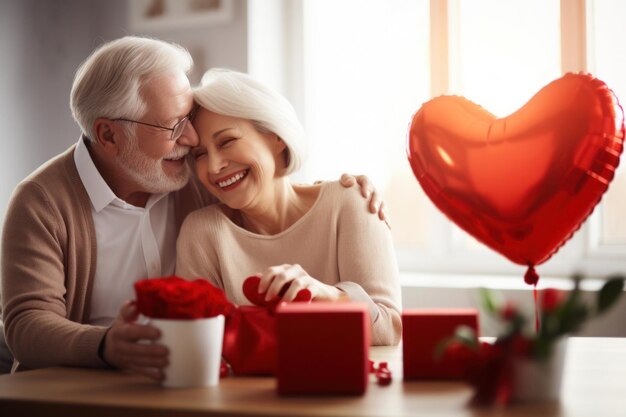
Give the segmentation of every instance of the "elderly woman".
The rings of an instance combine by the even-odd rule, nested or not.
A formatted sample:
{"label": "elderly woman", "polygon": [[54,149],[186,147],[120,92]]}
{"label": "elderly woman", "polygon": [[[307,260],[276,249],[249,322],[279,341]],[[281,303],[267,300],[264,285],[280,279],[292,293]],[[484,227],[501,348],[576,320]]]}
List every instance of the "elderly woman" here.
{"label": "elderly woman", "polygon": [[390,232],[385,224],[367,212],[356,189],[343,187],[337,182],[327,182],[316,185],[297,185],[290,182],[288,175],[301,166],[305,144],[303,130],[291,105],[279,94],[245,74],[232,71],[213,69],[204,74],[201,85],[194,92],[194,98],[200,106],[192,121],[201,142],[192,152],[199,181],[222,203],[192,212],[184,221],[177,245],[177,274],[188,278],[205,277],[215,285],[224,289],[229,299],[238,304],[249,304],[242,291],[242,283],[246,277],[256,274],[262,277],[258,290],[269,300],[277,296],[287,284],[288,289],[281,299],[290,302],[304,287],[311,292],[313,301],[334,301],[347,300],[364,302],[369,305],[373,345],[398,344],[401,335],[400,292],[397,267]]}

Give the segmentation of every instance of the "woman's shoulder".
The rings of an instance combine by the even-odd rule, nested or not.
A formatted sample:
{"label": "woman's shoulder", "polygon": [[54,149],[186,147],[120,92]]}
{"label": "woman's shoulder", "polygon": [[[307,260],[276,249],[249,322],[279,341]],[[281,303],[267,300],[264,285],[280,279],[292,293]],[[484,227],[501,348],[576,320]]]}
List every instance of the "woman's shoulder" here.
{"label": "woman's shoulder", "polygon": [[359,202],[363,203],[363,198],[360,193],[360,190],[358,186],[345,187],[338,181],[330,181],[322,183],[322,188],[325,200],[335,205],[352,204]]}
{"label": "woman's shoulder", "polygon": [[356,185],[349,187],[344,187],[339,181],[325,182],[324,199],[324,204],[328,206],[340,222],[346,221],[360,225],[380,223],[384,225],[385,223],[378,220],[378,216],[369,212],[369,198],[365,198],[361,193],[360,186]]}
{"label": "woman's shoulder", "polygon": [[357,186],[345,188],[339,181],[326,181],[310,185],[293,185],[300,196],[306,199],[311,208],[316,209],[320,206],[324,207],[331,206],[335,208],[342,206],[344,202],[354,201],[358,199],[360,195]]}
{"label": "woman's shoulder", "polygon": [[220,207],[221,204],[212,204],[212,205],[200,208],[193,211],[186,217],[183,223],[183,230],[193,230],[197,228],[205,228],[210,225],[217,225],[223,217]]}

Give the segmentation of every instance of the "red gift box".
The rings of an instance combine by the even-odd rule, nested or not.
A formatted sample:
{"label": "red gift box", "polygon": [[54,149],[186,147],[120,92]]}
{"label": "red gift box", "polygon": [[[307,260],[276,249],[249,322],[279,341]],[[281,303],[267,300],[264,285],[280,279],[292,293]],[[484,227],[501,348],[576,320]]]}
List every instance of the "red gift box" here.
{"label": "red gift box", "polygon": [[[276,319],[274,311],[289,287],[290,283],[284,286],[278,296],[270,301],[265,301],[265,293],[259,293],[260,276],[250,276],[244,281],[242,289],[245,295],[255,306],[240,306],[233,309],[226,323],[223,344],[223,356],[235,375],[274,375],[276,371],[277,342],[276,337]],[[294,301],[299,302],[310,302],[311,294],[307,288],[299,291]]]}
{"label": "red gift box", "polygon": [[463,377],[463,368],[455,359],[444,356],[438,360],[434,356],[436,348],[441,341],[453,335],[457,326],[464,325],[471,327],[478,333],[478,311],[474,309],[412,309],[403,311],[402,317],[403,329],[403,379],[459,379]]}
{"label": "red gift box", "polygon": [[271,311],[266,308],[254,306],[238,306],[232,313],[225,325],[222,355],[231,368],[235,375],[274,375],[276,368],[276,351],[275,318]]}
{"label": "red gift box", "polygon": [[370,342],[370,319],[367,305],[359,303],[319,303],[308,304],[298,303],[281,304],[276,311],[277,323],[278,358],[277,378],[278,393],[282,395],[317,394],[349,394],[360,395],[365,393],[369,377],[368,355]]}

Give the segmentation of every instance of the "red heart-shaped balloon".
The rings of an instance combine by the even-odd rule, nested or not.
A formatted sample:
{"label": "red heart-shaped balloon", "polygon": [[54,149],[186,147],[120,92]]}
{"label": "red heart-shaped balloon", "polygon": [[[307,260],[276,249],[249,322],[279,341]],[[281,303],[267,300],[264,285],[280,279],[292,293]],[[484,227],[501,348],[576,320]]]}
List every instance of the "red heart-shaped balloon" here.
{"label": "red heart-shaped balloon", "polygon": [[[258,276],[250,276],[244,280],[242,289],[244,294],[249,301],[255,305],[265,307],[275,308],[277,304],[281,302],[282,298],[287,291],[291,283],[288,283],[282,287],[278,295],[269,301],[265,301],[265,293],[259,293],[259,286],[261,278]],[[296,302],[307,302],[311,301],[312,297],[310,290],[306,289],[302,289],[297,294],[293,301]]]}
{"label": "red heart-shaped balloon", "polygon": [[413,117],[407,144],[408,157],[414,173],[425,192],[438,208],[463,229],[480,241],[518,264],[533,266],[546,261],[566,242],[593,210],[613,178],[623,149],[624,133],[624,115],[616,97],[606,84],[588,74],[567,74],[542,88],[523,108],[504,118],[497,118],[479,106],[462,97],[442,96],[426,102]]}

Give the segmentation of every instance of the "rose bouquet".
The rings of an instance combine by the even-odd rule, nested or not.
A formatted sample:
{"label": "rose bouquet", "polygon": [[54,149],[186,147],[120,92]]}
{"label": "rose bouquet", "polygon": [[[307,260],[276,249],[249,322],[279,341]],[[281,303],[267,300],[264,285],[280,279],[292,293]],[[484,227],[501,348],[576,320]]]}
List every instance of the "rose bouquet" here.
{"label": "rose bouquet", "polygon": [[[615,276],[608,279],[597,294],[595,302],[590,305],[583,300],[580,289],[580,277],[574,277],[574,288],[568,293],[550,288],[540,291],[535,320],[526,316],[512,302],[499,302],[488,289],[481,290],[482,303],[485,311],[503,324],[504,330],[492,343],[479,340],[472,328],[460,326],[452,337],[443,341],[437,355],[446,355],[463,368],[467,380],[475,389],[472,404],[508,403],[515,394],[518,383],[521,371],[518,365],[522,362],[530,363],[540,367],[547,367],[568,335],[577,332],[586,320],[606,312],[618,299],[624,289],[624,277]],[[560,385],[560,374],[557,378]]]}
{"label": "rose bouquet", "polygon": [[169,387],[196,387],[216,385],[223,370],[221,358],[224,334],[225,318],[229,316],[234,308],[221,289],[217,288],[204,279],[190,281],[175,276],[147,279],[135,282],[136,304],[139,312],[150,319],[150,324],[159,329],[161,333],[160,343],[169,349],[169,364],[164,368],[165,378],[163,385]]}
{"label": "rose bouquet", "polygon": [[219,315],[228,316],[234,307],[232,303],[228,300],[222,290],[214,286],[205,279],[197,279],[191,282],[173,275],[168,277],[139,280],[134,284],[137,300],[137,307],[140,313],[148,317],[156,319],[194,319],[215,317]]}

